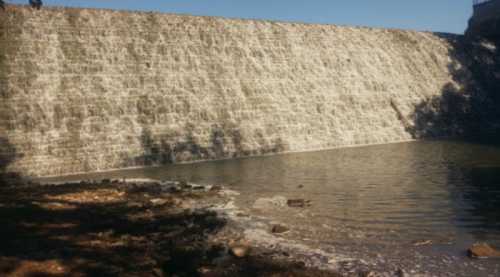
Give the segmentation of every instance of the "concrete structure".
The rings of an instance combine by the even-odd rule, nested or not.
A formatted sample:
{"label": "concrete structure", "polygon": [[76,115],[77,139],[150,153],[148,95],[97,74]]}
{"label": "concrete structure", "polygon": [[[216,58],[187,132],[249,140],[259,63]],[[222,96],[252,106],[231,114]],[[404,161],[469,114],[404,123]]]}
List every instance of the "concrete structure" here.
{"label": "concrete structure", "polygon": [[469,22],[469,26],[467,32],[468,35],[475,36],[483,36],[488,38],[499,39],[500,37],[500,0],[473,0],[474,13]]}
{"label": "concrete structure", "polygon": [[[461,61],[462,49],[455,47],[460,38],[423,32],[260,21],[84,9],[45,8],[39,11],[10,5],[0,18],[0,171],[11,171],[33,176],[60,175],[166,163],[218,159],[294,151],[304,151],[349,146],[407,141],[426,135],[439,136],[449,134],[436,121],[442,109],[454,112],[440,96],[451,91],[460,96],[470,73]],[[447,121],[447,126],[459,128],[452,122]]]}

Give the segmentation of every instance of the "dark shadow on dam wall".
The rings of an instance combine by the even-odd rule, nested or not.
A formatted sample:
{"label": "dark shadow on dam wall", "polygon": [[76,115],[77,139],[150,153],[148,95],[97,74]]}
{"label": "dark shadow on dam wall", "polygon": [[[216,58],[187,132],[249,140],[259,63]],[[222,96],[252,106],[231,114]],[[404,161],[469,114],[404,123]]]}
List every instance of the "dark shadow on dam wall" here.
{"label": "dark shadow on dam wall", "polygon": [[186,126],[187,134],[184,138],[176,141],[171,137],[165,134],[159,135],[154,135],[149,127],[143,125],[140,141],[144,154],[126,162],[132,164],[138,166],[145,166],[162,165],[199,160],[212,160],[233,158],[256,155],[274,154],[286,151],[288,147],[281,138],[271,140],[267,140],[263,134],[257,134],[260,147],[256,150],[245,150],[242,144],[243,139],[241,132],[237,126],[223,125],[215,125],[211,127],[210,134],[210,140],[208,144],[203,144],[198,141],[193,133],[193,126]]}
{"label": "dark shadow on dam wall", "polygon": [[15,154],[15,150],[14,148],[9,142],[6,138],[1,138],[0,136],[0,150],[1,148],[0,155],[0,176],[2,176],[5,174],[7,166],[13,161]]}
{"label": "dark shadow on dam wall", "polygon": [[16,158],[19,158],[20,154],[17,153],[16,149],[10,142],[7,138],[0,137],[0,186],[12,183],[14,181],[20,179],[20,175],[13,172],[9,172],[8,166],[16,160]]}
{"label": "dark shadow on dam wall", "polygon": [[416,106],[410,120],[414,123],[406,128],[414,138],[419,139],[442,137],[457,137],[469,140],[480,141],[489,143],[496,142],[500,139],[500,58],[500,41],[489,41],[485,39],[470,41],[463,37],[447,37],[452,45],[450,56],[452,61],[449,65],[449,69],[453,77],[453,81],[443,86],[441,95],[426,100]]}

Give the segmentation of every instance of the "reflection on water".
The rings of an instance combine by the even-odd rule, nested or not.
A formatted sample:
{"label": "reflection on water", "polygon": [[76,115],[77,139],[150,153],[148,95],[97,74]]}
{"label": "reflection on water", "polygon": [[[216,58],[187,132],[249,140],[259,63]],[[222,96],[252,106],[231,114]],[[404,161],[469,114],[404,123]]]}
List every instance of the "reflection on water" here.
{"label": "reflection on water", "polygon": [[500,228],[500,166],[488,165],[483,166],[480,165],[464,169],[464,184],[461,189],[461,195],[465,203],[463,206],[466,212],[465,216],[458,218],[463,221],[471,232],[475,233],[483,237],[488,235],[489,232],[499,232]]}
{"label": "reflection on water", "polygon": [[[312,200],[313,206],[304,212],[274,211],[271,216],[303,229],[305,235],[310,227],[316,239],[333,243],[341,241],[380,245],[407,242],[423,239],[458,245],[460,249],[477,240],[487,241],[494,244],[500,243],[500,147],[440,141],[436,142],[421,142],[339,149],[327,151],[252,158],[134,170],[94,175],[95,178],[141,177],[165,179],[181,179],[201,183],[223,183],[243,193],[237,201],[241,207],[250,207],[257,198],[279,195],[292,198],[304,198]],[[82,178],[76,175],[74,179]]]}

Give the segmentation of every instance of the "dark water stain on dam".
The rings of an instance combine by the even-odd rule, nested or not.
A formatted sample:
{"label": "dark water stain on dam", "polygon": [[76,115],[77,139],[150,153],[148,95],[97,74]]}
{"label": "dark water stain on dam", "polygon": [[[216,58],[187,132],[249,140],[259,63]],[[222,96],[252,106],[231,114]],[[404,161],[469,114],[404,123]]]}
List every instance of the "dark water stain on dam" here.
{"label": "dark water stain on dam", "polygon": [[[458,271],[477,276],[487,276],[499,271],[500,265],[498,261],[472,261],[465,257],[465,250],[475,242],[486,242],[500,248],[500,147],[449,141],[431,141],[339,149],[319,152],[303,153],[151,168],[69,177],[65,179],[100,178],[130,178],[179,179],[206,184],[221,183],[242,194],[236,198],[236,205],[254,215],[262,215],[291,226],[292,231],[289,237],[316,247],[329,246],[360,259],[392,261],[420,270],[420,266],[428,272]],[[288,198],[302,198],[313,201],[311,207],[303,209],[282,209],[255,211],[252,207],[256,199],[282,196]]]}

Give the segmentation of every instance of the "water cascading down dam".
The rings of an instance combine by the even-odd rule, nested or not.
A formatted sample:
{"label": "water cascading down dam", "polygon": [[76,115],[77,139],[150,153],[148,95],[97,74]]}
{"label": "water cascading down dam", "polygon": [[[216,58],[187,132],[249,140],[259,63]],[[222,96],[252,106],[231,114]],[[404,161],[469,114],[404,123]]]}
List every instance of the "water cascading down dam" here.
{"label": "water cascading down dam", "polygon": [[411,31],[217,18],[140,12],[62,8],[46,8],[39,11],[19,6],[9,6],[0,14],[0,171],[19,173],[26,176],[50,176],[180,162],[184,162],[360,145],[400,142],[419,138],[461,135],[466,131],[463,115],[468,107],[464,102],[475,77],[460,36]]}

